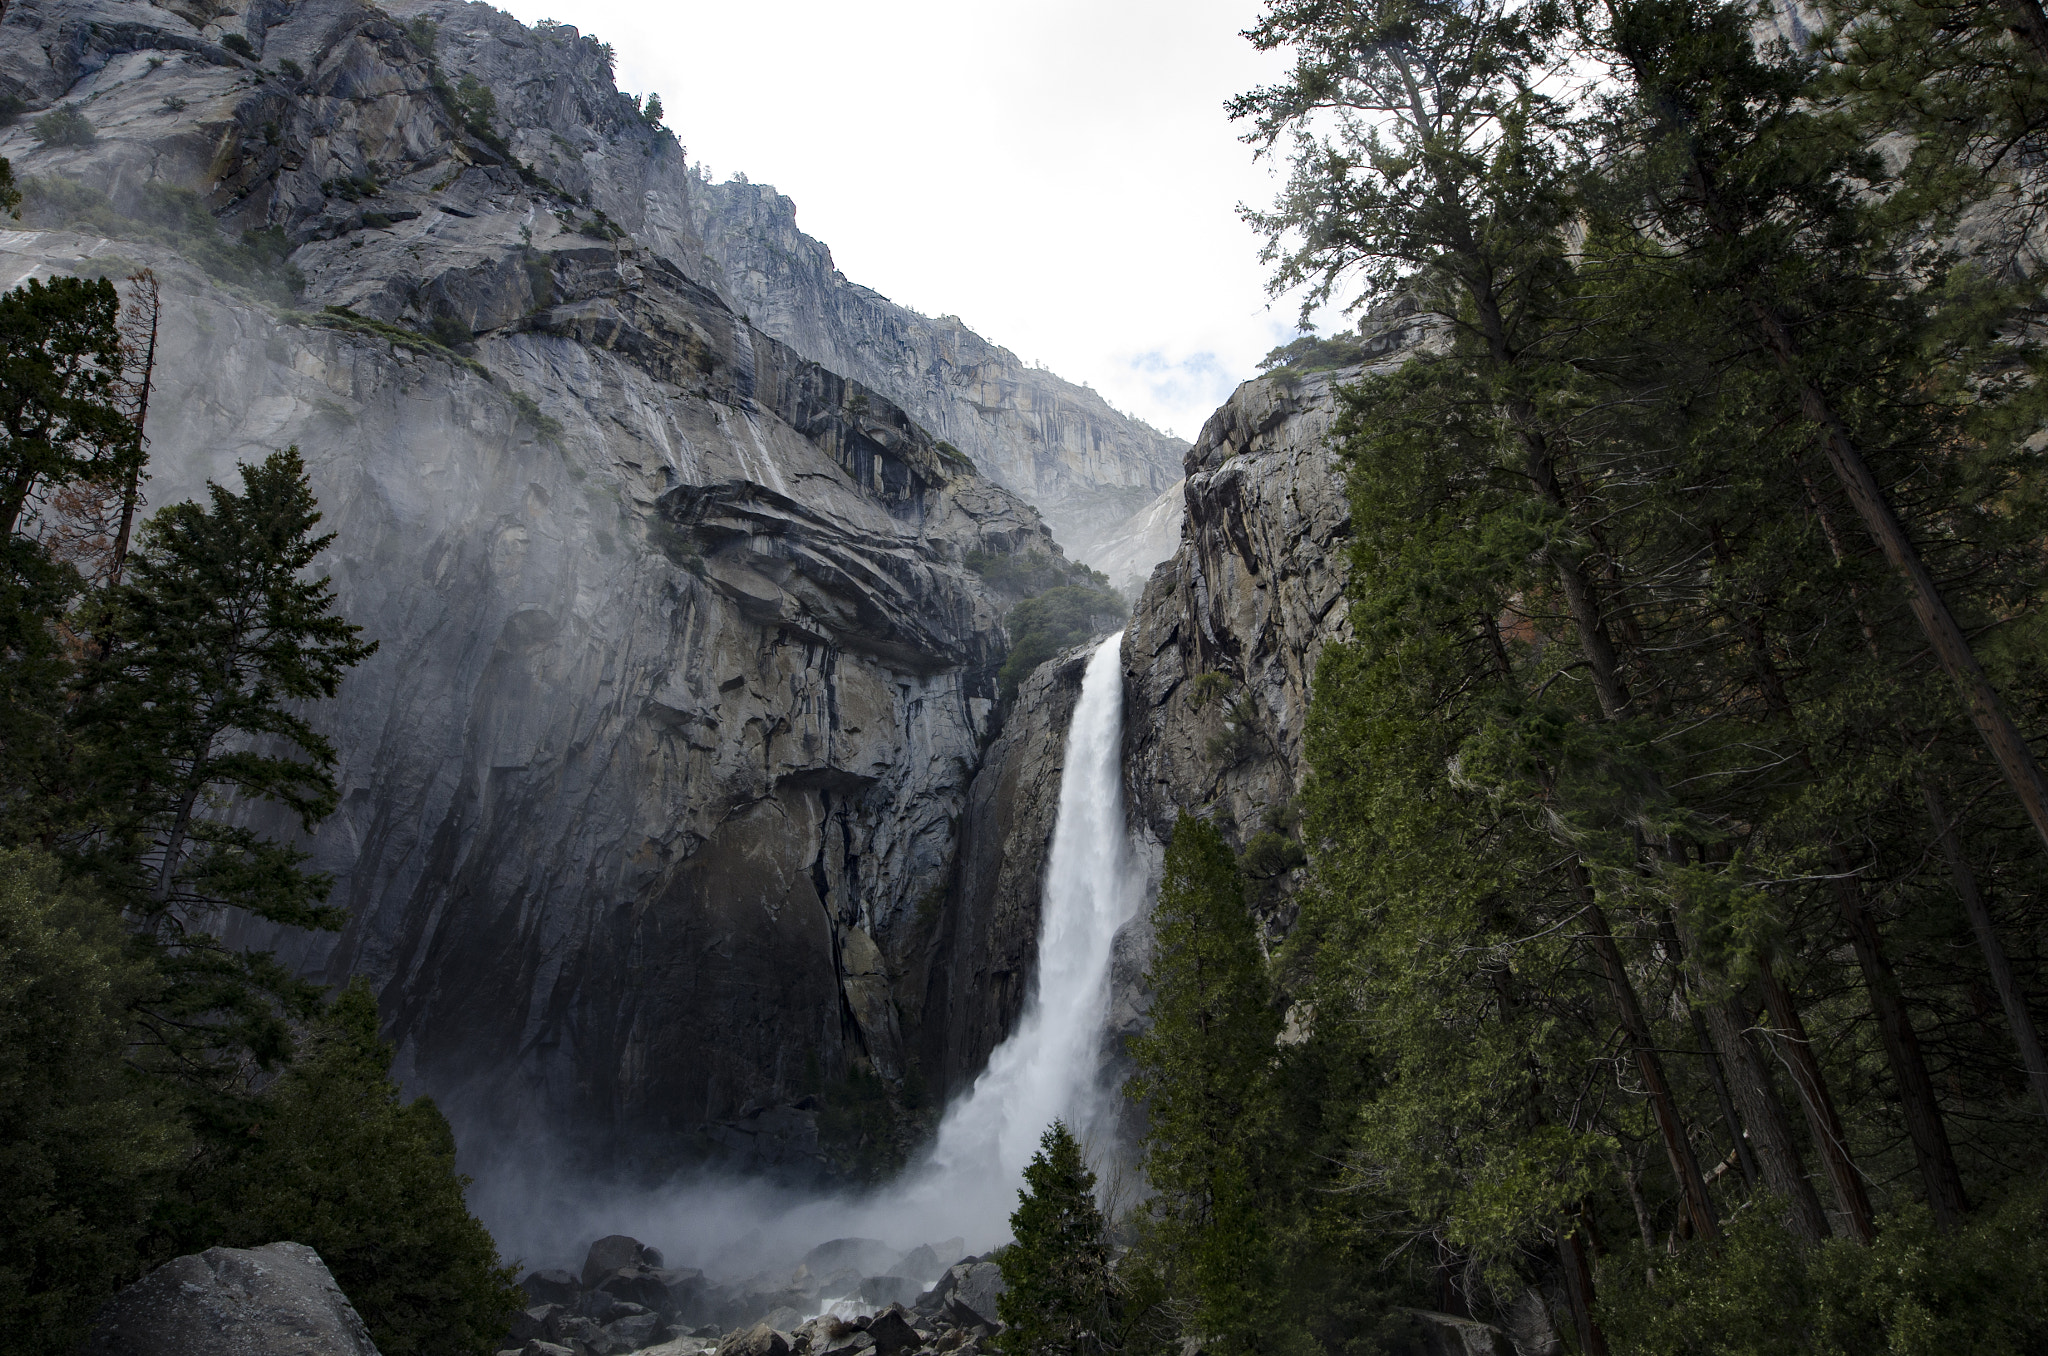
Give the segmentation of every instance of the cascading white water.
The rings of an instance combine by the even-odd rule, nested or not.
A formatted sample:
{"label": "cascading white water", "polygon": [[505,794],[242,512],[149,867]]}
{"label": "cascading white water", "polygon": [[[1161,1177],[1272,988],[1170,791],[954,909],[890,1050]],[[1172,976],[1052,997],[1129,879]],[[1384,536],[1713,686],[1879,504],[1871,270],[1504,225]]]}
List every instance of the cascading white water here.
{"label": "cascading white water", "polygon": [[1125,826],[1121,777],[1122,693],[1119,632],[1101,643],[1088,662],[1066,741],[1058,814],[1044,881],[1036,977],[1016,1028],[996,1050],[969,1093],[949,1109],[911,1196],[957,1221],[962,1234],[992,1239],[1004,1235],[1023,1171],[1047,1126],[1058,1117],[1083,1134],[1094,1117],[1101,1092],[1097,1052],[1106,1014],[1113,940],[1137,903]]}

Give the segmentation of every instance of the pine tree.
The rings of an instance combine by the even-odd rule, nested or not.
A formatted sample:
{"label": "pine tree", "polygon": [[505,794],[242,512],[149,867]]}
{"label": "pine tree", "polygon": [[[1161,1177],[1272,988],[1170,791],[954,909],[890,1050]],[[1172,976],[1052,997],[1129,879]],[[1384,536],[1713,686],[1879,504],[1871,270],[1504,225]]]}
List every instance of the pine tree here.
{"label": "pine tree", "polygon": [[[41,514],[52,498],[78,486],[111,489],[131,478],[142,462],[141,442],[127,413],[118,295],[110,281],[57,278],[46,284],[35,279],[0,297],[0,822],[11,822],[18,837],[46,811],[39,799],[51,791],[61,759],[62,690],[70,669],[60,627],[82,584],[75,571],[50,557],[41,540]],[[14,193],[11,171],[0,178],[0,206]]]}
{"label": "pine tree", "polygon": [[1259,1174],[1266,1166],[1278,1019],[1235,857],[1217,829],[1184,813],[1176,823],[1153,916],[1156,949],[1147,980],[1153,995],[1152,1027],[1131,1043],[1139,1072],[1128,1090],[1147,1104],[1146,1173],[1159,1194],[1152,1207],[1161,1247],[1183,1262],[1185,1294],[1193,1306],[1195,1330],[1233,1351],[1270,1351],[1278,1339],[1273,1320],[1279,1306],[1278,1281]]}
{"label": "pine tree", "polygon": [[288,927],[337,928],[340,912],[324,903],[331,881],[301,868],[307,853],[251,827],[247,817],[267,801],[309,832],[334,806],[333,747],[303,712],[301,703],[334,695],[345,671],[374,651],[355,625],[334,614],[331,582],[304,574],[333,538],[313,535],[320,518],[299,454],[294,448],[242,469],[243,493],[209,485],[210,502],[169,505],[147,522],[125,580],[113,588],[96,622],[102,655],[84,668],[74,709],[79,793],[70,840],[77,862],[116,895],[155,952],[167,983],[151,1024],[157,1037],[204,1064],[205,1049],[242,1051],[269,1062],[289,1054],[288,1018],[309,1014],[317,991],[291,978],[267,953],[227,949],[206,929],[206,920],[225,905]]}
{"label": "pine tree", "polygon": [[1000,1350],[1017,1356],[1077,1356],[1103,1350],[1112,1319],[1110,1254],[1104,1218],[1095,1200],[1096,1176],[1085,1163],[1079,1144],[1063,1121],[1056,1121],[1044,1132],[1039,1150],[1025,1169],[1019,1207],[1010,1217],[1014,1242],[1002,1252],[1001,1265],[1007,1289],[998,1299],[998,1316],[1006,1326],[999,1339]]}
{"label": "pine tree", "polygon": [[175,1170],[189,1147],[189,1135],[173,1101],[127,1061],[131,1006],[147,997],[154,980],[147,963],[133,953],[116,909],[88,889],[64,882],[58,861],[33,848],[0,851],[0,1172],[9,1186],[0,1200],[0,1351],[10,1355],[74,1349],[99,1304],[138,1272],[155,1205],[173,1190]]}

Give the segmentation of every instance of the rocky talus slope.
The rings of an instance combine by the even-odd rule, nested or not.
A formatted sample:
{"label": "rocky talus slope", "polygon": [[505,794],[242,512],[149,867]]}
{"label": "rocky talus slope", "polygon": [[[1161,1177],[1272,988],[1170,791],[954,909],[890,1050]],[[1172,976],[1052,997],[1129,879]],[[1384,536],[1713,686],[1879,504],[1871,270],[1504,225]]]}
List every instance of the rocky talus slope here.
{"label": "rocky talus slope", "polygon": [[1187,445],[1113,409],[1101,395],[1032,366],[968,329],[957,317],[927,318],[847,279],[836,269],[827,246],[796,228],[794,202],[767,186],[731,182],[700,185],[690,199],[705,252],[722,270],[732,304],[763,330],[802,354],[885,394],[935,434],[961,449],[990,477],[1038,507],[1070,554],[1124,582],[1129,564],[1110,555],[1129,532],[1127,523],[1176,480]]}
{"label": "rocky talus slope", "polygon": [[[600,1143],[760,1166],[822,1164],[817,1095],[858,1064],[897,1081],[925,1020],[928,967],[992,715],[1006,598],[964,564],[969,554],[1053,550],[1039,514],[949,451],[886,395],[822,366],[733,313],[697,235],[683,150],[612,87],[606,50],[564,25],[530,30],[485,5],[407,0],[152,4],[134,0],[16,0],[0,25],[0,88],[31,106],[0,143],[32,188],[22,228],[0,233],[0,279],[155,268],[165,285],[163,348],[151,421],[153,502],[171,502],[286,443],[302,448],[337,544],[327,560],[344,611],[381,645],[321,718],[340,746],[341,808],[306,845],[350,914],[341,935],[250,935],[317,977],[375,979],[408,1085],[440,1095],[472,1142],[579,1131]],[[42,145],[32,119],[59,105],[80,110],[98,134],[89,145]]]}

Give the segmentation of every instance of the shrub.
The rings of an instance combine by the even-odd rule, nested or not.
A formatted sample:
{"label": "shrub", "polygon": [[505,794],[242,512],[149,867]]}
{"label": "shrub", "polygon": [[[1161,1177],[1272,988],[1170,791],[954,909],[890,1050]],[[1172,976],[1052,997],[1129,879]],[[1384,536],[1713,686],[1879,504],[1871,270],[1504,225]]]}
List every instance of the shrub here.
{"label": "shrub", "polygon": [[998,675],[1002,701],[1011,701],[1024,678],[1059,652],[1103,632],[1127,614],[1121,596],[1104,589],[1063,584],[1015,605],[1007,619],[1012,648]]}
{"label": "shrub", "polygon": [[235,54],[247,60],[254,61],[259,60],[257,52],[250,40],[244,34],[230,33],[222,36],[221,45]]}
{"label": "shrub", "polygon": [[43,145],[51,147],[79,147],[93,144],[97,139],[96,132],[82,111],[76,105],[68,105],[52,111],[38,118],[33,125],[35,134]]}

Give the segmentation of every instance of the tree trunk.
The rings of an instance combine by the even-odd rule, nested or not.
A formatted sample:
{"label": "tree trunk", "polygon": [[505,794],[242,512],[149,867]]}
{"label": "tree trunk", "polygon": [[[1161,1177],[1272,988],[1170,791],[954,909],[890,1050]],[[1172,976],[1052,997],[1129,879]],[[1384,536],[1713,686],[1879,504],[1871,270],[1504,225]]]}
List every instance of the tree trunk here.
{"label": "tree trunk", "polygon": [[2003,1007],[2029,1080],[2044,1115],[2048,1117],[2048,1062],[2024,992],[2019,987],[2007,955],[1998,938],[1991,917],[1952,821],[1932,783],[1921,781],[1921,791],[1938,840]]}
{"label": "tree trunk", "polygon": [[1850,874],[1846,852],[1837,845],[1831,849],[1835,872],[1832,889],[1859,962],[1901,1103],[1901,1111],[1937,1227],[1948,1233],[1960,1228],[1969,1206],[1927,1069],[1896,975],[1883,951],[1880,938],[1857,881]]}
{"label": "tree trunk", "polygon": [[1687,1212],[1699,1237],[1712,1240],[1720,1236],[1719,1226],[1647,1022],[1606,917],[1594,898],[1581,866],[1574,860],[1566,868],[1587,923],[1589,938],[1607,976],[1637,1068],[1650,1099],[1654,1115],[1675,1178],[1687,1203]]}
{"label": "tree trunk", "polygon": [[1587,1356],[1608,1356],[1609,1350],[1605,1337],[1594,1315],[1595,1297],[1593,1273],[1587,1240],[1583,1233],[1583,1207],[1576,1217],[1561,1218],[1556,1225],[1561,1266],[1567,1298],[1577,1332],[1581,1351]]}
{"label": "tree trunk", "polygon": [[1749,1015],[1737,1001],[1729,1000],[1707,1005],[1701,1015],[1731,1072],[1731,1081],[1767,1187],[1788,1203],[1790,1231],[1808,1246],[1818,1245],[1831,1234],[1827,1217],[1804,1166],[1767,1062],[1748,1035]]}
{"label": "tree trunk", "polygon": [[[1801,414],[1819,430],[1826,455],[1839,483],[1876,542],[1906,584],[1910,606],[1936,658],[1961,691],[1973,723],[2042,840],[2048,846],[2048,784],[2031,749],[2006,710],[1910,538],[1891,507],[1869,466],[1821,390],[1803,379],[1799,382]],[[1799,353],[1786,327],[1770,308],[1751,298],[1750,307],[1781,368],[1796,375]]]}
{"label": "tree trunk", "polygon": [[1840,1210],[1846,1216],[1851,1237],[1866,1246],[1875,1239],[1874,1217],[1862,1179],[1848,1151],[1845,1134],[1809,1039],[1789,993],[1778,980],[1768,960],[1760,960],[1760,983],[1774,1024],[1776,1044],[1791,1075]]}
{"label": "tree trunk", "polygon": [[[138,449],[144,444],[147,413],[152,386],[160,319],[160,295],[157,281],[152,271],[145,268],[131,278],[148,304],[148,331],[141,382],[134,422]],[[111,561],[109,584],[118,584],[129,549],[134,519],[139,503],[139,487],[144,459],[138,454],[136,464],[123,488],[121,516]]]}

